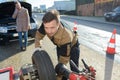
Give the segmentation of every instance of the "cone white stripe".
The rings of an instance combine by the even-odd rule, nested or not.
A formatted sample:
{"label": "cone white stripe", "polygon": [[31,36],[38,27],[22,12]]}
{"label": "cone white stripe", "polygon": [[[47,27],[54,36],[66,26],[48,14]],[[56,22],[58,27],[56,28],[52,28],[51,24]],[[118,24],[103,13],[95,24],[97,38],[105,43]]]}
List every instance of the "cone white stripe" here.
{"label": "cone white stripe", "polygon": [[109,46],[107,47],[115,48],[117,46],[113,43],[109,43]]}
{"label": "cone white stripe", "polygon": [[111,38],[114,39],[115,39],[115,35],[112,35]]}

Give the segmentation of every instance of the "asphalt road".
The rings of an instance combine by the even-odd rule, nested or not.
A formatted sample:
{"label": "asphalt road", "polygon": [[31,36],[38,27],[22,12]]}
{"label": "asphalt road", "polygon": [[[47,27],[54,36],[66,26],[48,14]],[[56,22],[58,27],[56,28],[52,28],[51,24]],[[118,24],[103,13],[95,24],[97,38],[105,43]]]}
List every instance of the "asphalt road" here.
{"label": "asphalt road", "polygon": [[[113,61],[108,64],[105,62],[110,59],[106,57],[91,49],[83,45],[81,45],[80,48],[81,52],[80,55],[79,64],[80,64],[79,68],[81,71],[84,67],[81,61],[81,59],[84,59],[88,66],[93,66],[96,70],[97,71],[96,74],[96,80],[104,80],[105,75],[106,76],[110,78],[107,80],[110,80],[111,77],[111,80],[119,80],[120,74],[120,64],[117,63],[112,60]],[[18,43],[17,41],[15,42],[10,43],[9,46],[0,46],[0,53],[1,51],[0,58],[0,68],[4,68],[12,66],[17,74],[17,71],[18,73],[20,69],[24,64],[31,63],[32,63],[31,58],[32,55],[34,50],[34,39],[29,39],[29,44],[26,51],[23,51],[21,52],[18,47]],[[53,64],[57,64],[56,62],[58,61],[53,60],[56,58],[52,58],[51,58],[53,62]],[[53,54],[48,54],[51,56],[52,55],[54,57],[54,55]],[[107,67],[108,70],[104,70],[107,69],[104,67]],[[68,67],[69,70],[69,64],[67,65]],[[111,67],[109,66],[112,65]]]}
{"label": "asphalt road", "polygon": [[28,40],[28,44],[27,51],[20,51],[20,50],[19,46],[18,41],[14,41],[9,43],[9,44],[4,46],[0,46],[0,68],[5,68],[6,67],[13,66],[16,72],[17,70],[17,73],[20,69],[22,65],[29,63],[31,63],[31,58],[34,48],[34,39],[29,38],[31,39]]}
{"label": "asphalt road", "polygon": [[[108,60],[107,56],[102,56],[104,55],[98,54],[100,53],[89,48],[84,45],[81,45],[80,47],[81,51],[80,58],[80,70],[83,66],[82,62],[81,64],[81,59],[84,59],[88,65],[92,65],[96,70],[97,71],[96,74],[96,80],[104,80],[104,77],[107,76],[110,78],[107,80],[110,80],[111,77],[111,80],[119,80],[120,76],[120,64],[117,64],[119,63],[113,61],[112,63],[111,61],[112,67],[111,69],[110,67],[110,69],[106,71],[105,67],[107,66],[108,67],[110,66],[105,62]],[[15,72],[19,72],[20,69],[22,65],[29,63],[31,63],[31,57],[33,53],[34,49],[34,39],[29,38],[28,42],[28,46],[26,51],[23,51],[21,52],[18,45],[18,41],[11,42],[9,45],[4,46],[0,46],[0,68],[3,68],[11,66],[14,68]],[[107,72],[110,74],[105,73]]]}

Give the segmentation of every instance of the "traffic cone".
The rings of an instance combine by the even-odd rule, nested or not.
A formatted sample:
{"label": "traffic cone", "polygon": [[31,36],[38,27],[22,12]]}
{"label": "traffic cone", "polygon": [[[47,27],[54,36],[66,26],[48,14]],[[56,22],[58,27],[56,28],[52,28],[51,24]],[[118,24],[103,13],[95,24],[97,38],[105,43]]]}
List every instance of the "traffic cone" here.
{"label": "traffic cone", "polygon": [[115,54],[116,52],[116,48],[115,50],[116,47],[116,43],[115,45],[116,41],[115,37],[116,38],[115,36],[116,34],[116,29],[114,29],[112,33],[112,35],[108,44],[106,52],[108,54]]}
{"label": "traffic cone", "polygon": [[73,31],[73,32],[77,32],[77,22],[74,22]]}

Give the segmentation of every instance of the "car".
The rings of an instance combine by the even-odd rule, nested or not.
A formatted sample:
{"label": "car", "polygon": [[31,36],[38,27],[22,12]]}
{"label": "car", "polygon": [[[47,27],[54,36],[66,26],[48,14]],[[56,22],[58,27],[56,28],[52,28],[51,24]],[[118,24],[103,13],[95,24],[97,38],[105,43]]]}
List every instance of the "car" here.
{"label": "car", "polygon": [[[1,44],[6,44],[10,42],[12,40],[18,39],[18,35],[16,29],[17,25],[16,24],[16,19],[13,19],[12,16],[13,13],[15,8],[15,2],[13,1],[9,1],[11,2],[6,2],[0,3],[0,44],[3,43]],[[19,2],[22,4],[20,5],[28,9],[29,14],[30,18],[30,21],[31,27],[28,32],[28,36],[34,38],[36,31],[38,27],[38,25],[36,21],[32,16],[32,5],[30,3],[24,2]]]}
{"label": "car", "polygon": [[120,6],[117,7],[110,12],[106,12],[104,15],[105,20],[108,21],[120,21]]}

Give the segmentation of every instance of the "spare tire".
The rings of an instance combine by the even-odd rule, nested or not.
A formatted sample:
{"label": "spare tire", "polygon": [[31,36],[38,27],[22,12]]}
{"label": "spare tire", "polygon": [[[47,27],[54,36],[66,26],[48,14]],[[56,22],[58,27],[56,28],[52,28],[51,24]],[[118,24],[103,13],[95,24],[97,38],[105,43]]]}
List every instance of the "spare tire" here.
{"label": "spare tire", "polygon": [[54,67],[50,58],[46,51],[42,50],[36,50],[32,56],[32,61],[33,63],[36,67],[38,72],[39,80],[56,80],[56,75]]}

